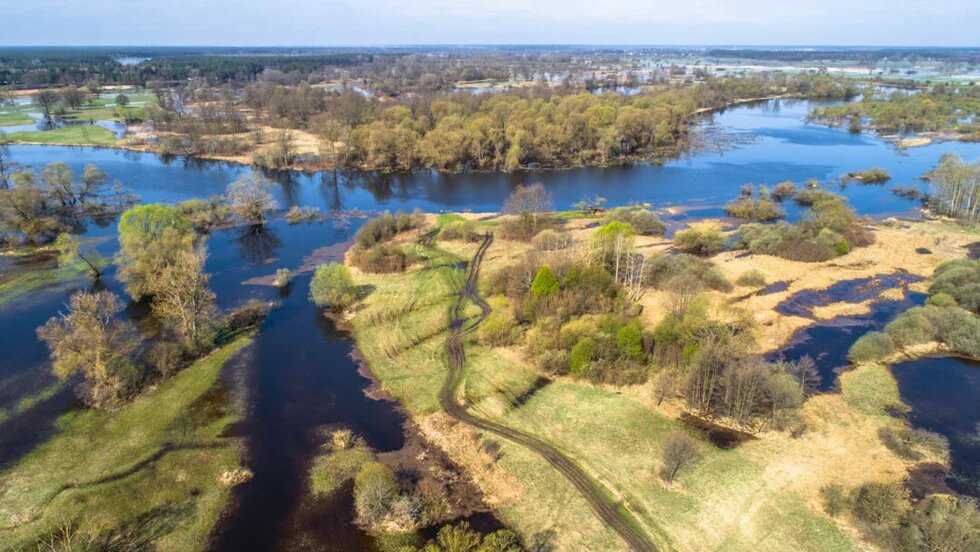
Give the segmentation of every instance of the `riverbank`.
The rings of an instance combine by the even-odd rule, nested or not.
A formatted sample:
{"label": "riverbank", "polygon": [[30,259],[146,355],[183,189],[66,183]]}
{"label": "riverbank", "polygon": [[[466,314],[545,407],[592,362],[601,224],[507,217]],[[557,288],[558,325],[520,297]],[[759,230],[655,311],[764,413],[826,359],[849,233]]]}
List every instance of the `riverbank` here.
{"label": "riverbank", "polygon": [[117,411],[72,410],[59,418],[57,434],[0,475],[0,549],[34,548],[36,543],[51,542],[67,547],[71,541],[93,542],[96,548],[123,543],[128,547],[157,546],[168,550],[203,550],[212,529],[230,499],[230,489],[241,466],[243,449],[240,439],[227,435],[227,430],[243,416],[242,390],[236,388],[236,362],[253,340],[251,334],[237,337]]}
{"label": "riverbank", "polygon": [[[602,482],[650,535],[665,539],[671,549],[698,550],[737,546],[782,550],[856,550],[870,546],[850,521],[830,518],[823,510],[821,488],[836,482],[852,488],[870,481],[903,482],[918,463],[900,458],[879,442],[881,428],[899,429],[903,423],[887,413],[902,404],[893,378],[884,369],[862,368],[841,375],[841,392],[810,397],[801,411],[803,433],[767,430],[735,449],[722,450],[702,441],[703,463],[670,485],[658,478],[660,444],[668,433],[686,430],[680,414],[686,411],[681,398],[658,399],[654,383],[622,387],[590,384],[566,377],[546,376],[525,362],[519,349],[491,347],[466,339],[467,363],[461,393],[472,412],[539,436],[569,454],[592,478]],[[399,400],[437,444],[471,473],[501,519],[530,542],[546,534],[557,550],[618,549],[623,545],[599,520],[565,478],[537,456],[515,444],[448,420],[439,411],[436,392],[445,373],[441,352],[447,335],[445,315],[454,281],[451,267],[418,267],[403,274],[371,275],[354,271],[357,283],[372,289],[351,320],[359,344],[383,388]],[[516,261],[528,245],[500,239],[486,253],[484,274]],[[476,243],[440,242],[438,247],[462,260],[476,252]],[[487,227],[494,227],[494,218],[471,215]],[[464,313],[474,317],[478,310],[471,304]]]}

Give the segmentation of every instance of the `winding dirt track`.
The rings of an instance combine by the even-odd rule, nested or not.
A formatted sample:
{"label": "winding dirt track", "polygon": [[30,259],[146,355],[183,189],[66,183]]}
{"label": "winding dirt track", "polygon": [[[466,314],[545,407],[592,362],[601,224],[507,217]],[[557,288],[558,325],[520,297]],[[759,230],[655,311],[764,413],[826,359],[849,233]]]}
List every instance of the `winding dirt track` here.
{"label": "winding dirt track", "polygon": [[[493,241],[493,234],[488,232],[468,268],[466,279],[453,306],[450,327],[451,332],[446,344],[449,373],[439,393],[439,400],[446,413],[455,419],[480,429],[508,439],[536,452],[570,481],[574,485],[605,524],[621,536],[632,549],[639,551],[653,551],[657,548],[650,539],[638,526],[632,515],[618,504],[572,460],[551,445],[532,435],[490,420],[484,419],[471,414],[459,400],[457,391],[462,383],[466,357],[463,341],[465,335],[475,330],[486,318],[492,310],[479,294],[477,284],[483,257]],[[463,326],[463,309],[466,299],[481,307],[482,315],[467,327]]]}

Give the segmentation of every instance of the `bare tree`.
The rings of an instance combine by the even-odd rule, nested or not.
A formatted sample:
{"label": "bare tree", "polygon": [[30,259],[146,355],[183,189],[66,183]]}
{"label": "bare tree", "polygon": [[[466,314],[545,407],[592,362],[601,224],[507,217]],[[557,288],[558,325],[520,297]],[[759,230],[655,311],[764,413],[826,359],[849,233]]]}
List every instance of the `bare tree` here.
{"label": "bare tree", "polygon": [[254,175],[247,178],[242,178],[230,184],[227,189],[227,197],[231,204],[232,208],[244,221],[256,224],[264,224],[266,212],[274,210],[278,207],[278,203],[271,193],[272,185],[269,181],[259,176]]}
{"label": "bare tree", "polygon": [[685,433],[678,431],[667,435],[662,442],[661,457],[663,464],[660,474],[665,481],[672,482],[681,470],[694,464],[700,460],[701,455],[694,440]]}

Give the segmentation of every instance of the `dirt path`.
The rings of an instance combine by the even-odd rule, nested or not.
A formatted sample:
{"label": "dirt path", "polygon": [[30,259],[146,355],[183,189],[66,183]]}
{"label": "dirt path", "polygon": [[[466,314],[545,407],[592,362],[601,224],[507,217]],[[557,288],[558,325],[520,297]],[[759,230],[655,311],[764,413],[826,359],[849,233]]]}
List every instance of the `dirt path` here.
{"label": "dirt path", "polygon": [[[459,387],[462,383],[466,358],[463,337],[473,331],[486,319],[491,309],[479,294],[477,284],[480,269],[484,255],[493,241],[493,235],[488,232],[469,266],[464,284],[453,307],[450,323],[450,335],[446,344],[449,373],[439,393],[439,399],[442,407],[449,416],[482,430],[501,436],[536,452],[570,481],[574,485],[605,524],[621,536],[632,549],[639,551],[655,551],[656,547],[629,512],[610,497],[608,492],[586,474],[575,462],[551,445],[532,435],[490,420],[484,419],[471,414],[458,398]],[[481,307],[482,315],[471,324],[464,327],[463,309],[466,299]]]}

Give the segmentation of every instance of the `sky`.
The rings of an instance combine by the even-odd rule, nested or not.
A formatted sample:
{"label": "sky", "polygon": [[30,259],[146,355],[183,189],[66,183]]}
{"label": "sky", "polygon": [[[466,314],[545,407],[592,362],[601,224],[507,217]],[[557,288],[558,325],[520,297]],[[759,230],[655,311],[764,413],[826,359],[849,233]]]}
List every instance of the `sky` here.
{"label": "sky", "polygon": [[1,0],[0,45],[175,45],[298,46],[459,44],[833,45],[980,46],[980,0],[392,0]]}

